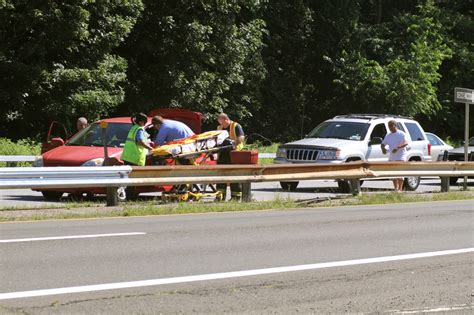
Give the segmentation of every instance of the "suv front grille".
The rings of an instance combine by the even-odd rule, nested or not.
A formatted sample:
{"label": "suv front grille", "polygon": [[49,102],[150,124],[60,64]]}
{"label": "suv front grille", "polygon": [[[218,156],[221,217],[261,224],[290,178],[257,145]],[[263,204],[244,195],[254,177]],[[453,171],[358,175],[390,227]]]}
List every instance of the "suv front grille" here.
{"label": "suv front grille", "polygon": [[288,160],[297,161],[313,161],[317,160],[319,150],[309,149],[287,149],[287,158]]}

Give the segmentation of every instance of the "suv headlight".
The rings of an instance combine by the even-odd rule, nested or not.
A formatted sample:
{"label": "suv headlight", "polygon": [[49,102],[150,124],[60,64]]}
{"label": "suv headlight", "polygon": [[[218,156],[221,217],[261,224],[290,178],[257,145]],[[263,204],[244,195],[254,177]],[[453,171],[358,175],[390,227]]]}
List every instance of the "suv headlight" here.
{"label": "suv headlight", "polygon": [[338,150],[322,150],[319,152],[318,159],[321,160],[335,160],[339,158],[340,151]]}
{"label": "suv headlight", "polygon": [[96,159],[92,159],[82,164],[82,166],[102,166],[104,161],[104,158],[94,158]]}
{"label": "suv headlight", "polygon": [[276,154],[276,158],[285,158],[287,157],[286,153],[286,149],[284,148],[278,148]]}
{"label": "suv headlight", "polygon": [[33,167],[43,167],[44,165],[44,163],[43,156],[39,155],[41,156],[36,156],[34,161],[33,163]]}

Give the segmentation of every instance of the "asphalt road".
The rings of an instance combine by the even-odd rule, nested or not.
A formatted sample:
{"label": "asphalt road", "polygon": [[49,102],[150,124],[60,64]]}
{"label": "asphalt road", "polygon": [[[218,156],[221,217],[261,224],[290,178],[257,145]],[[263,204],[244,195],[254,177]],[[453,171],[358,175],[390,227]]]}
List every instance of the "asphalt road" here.
{"label": "asphalt road", "polygon": [[[336,181],[307,181],[301,182],[296,191],[292,192],[283,191],[278,182],[257,183],[252,184],[252,193],[253,199],[260,201],[269,200],[273,200],[277,198],[308,199],[320,197],[330,197],[339,196]],[[53,206],[63,205],[68,201],[66,193],[61,202],[55,202],[45,201],[41,193],[26,189],[18,190],[0,190],[0,208],[29,208]],[[374,181],[365,181],[362,187],[364,193],[389,191],[393,191],[393,186],[390,180],[378,180]],[[440,191],[440,179],[423,179],[422,182],[416,192],[425,193],[436,192]],[[144,198],[152,198],[158,196],[160,193],[147,193],[140,195]],[[100,196],[94,199],[97,202],[105,203],[105,196]],[[451,191],[458,191],[461,186],[451,186]],[[469,186],[474,188],[474,179],[469,179]]]}
{"label": "asphalt road", "polygon": [[[85,314],[214,313],[309,313],[433,311],[448,310],[463,313],[472,313],[474,241],[473,201],[454,201],[395,205],[211,214],[62,221],[0,223],[0,313],[39,314],[81,313]],[[287,266],[286,272],[278,272],[271,268]],[[74,293],[66,293],[78,286],[84,286]],[[466,249],[465,253],[444,251]],[[53,296],[47,289],[58,289]],[[420,258],[402,255],[420,254]],[[424,254],[436,252],[436,256]]]}

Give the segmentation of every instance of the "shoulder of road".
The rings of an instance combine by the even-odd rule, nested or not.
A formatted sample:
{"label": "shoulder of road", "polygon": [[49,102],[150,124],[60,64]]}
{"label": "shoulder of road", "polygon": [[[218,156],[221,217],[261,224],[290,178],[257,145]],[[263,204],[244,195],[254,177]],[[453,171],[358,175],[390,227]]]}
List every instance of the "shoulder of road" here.
{"label": "shoulder of road", "polygon": [[101,204],[93,204],[81,205],[81,203],[73,203],[65,207],[52,208],[18,209],[0,209],[0,222],[34,221],[53,220],[75,220],[136,217],[147,216],[193,215],[211,213],[220,213],[266,211],[309,209],[364,207],[382,205],[430,202],[451,202],[474,199],[474,192],[467,191],[436,194],[399,194],[395,193],[385,194],[364,195],[356,197],[339,198],[335,199],[329,198],[317,198],[302,200],[278,199],[271,201],[244,203],[229,202],[225,203],[187,203],[161,204],[156,201],[129,203],[116,207],[106,207]]}

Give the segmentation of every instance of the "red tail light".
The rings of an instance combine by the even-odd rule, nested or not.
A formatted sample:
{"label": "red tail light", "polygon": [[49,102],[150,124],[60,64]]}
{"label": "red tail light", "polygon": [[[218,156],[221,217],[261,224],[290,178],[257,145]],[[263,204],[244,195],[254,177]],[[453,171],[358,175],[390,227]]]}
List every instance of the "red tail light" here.
{"label": "red tail light", "polygon": [[431,155],[431,143],[428,143],[428,155]]}

